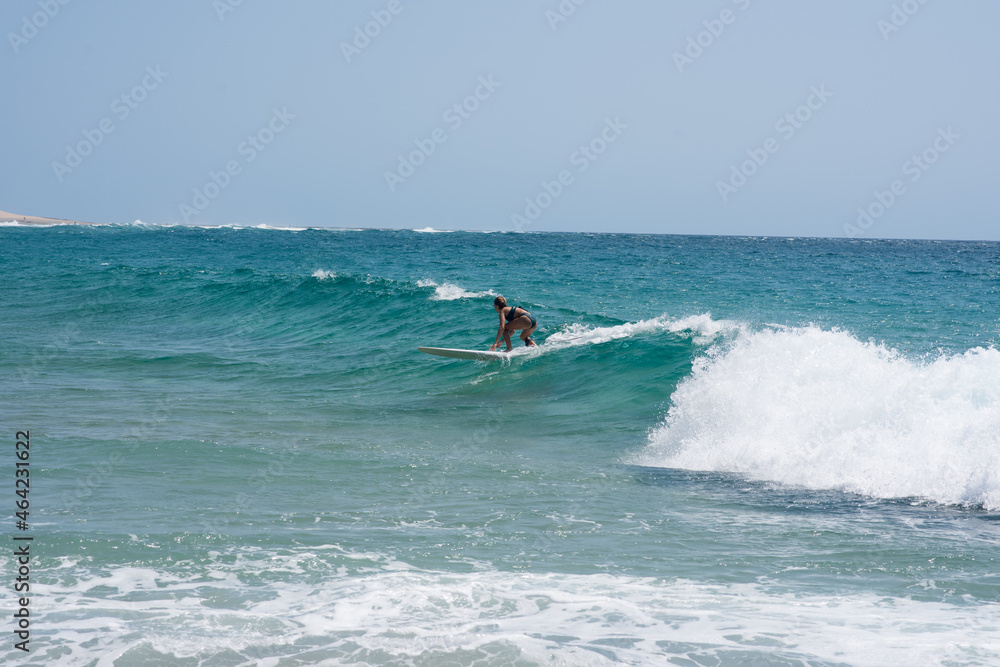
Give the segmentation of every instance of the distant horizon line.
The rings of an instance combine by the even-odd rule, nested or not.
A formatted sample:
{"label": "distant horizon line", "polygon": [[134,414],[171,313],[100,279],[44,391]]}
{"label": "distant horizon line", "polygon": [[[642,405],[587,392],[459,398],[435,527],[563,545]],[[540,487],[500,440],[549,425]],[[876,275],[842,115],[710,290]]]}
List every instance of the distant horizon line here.
{"label": "distant horizon line", "polygon": [[111,222],[89,222],[67,219],[15,214],[0,210],[0,223],[15,223],[19,226],[32,227],[45,227],[65,225],[94,226],[128,226],[143,225],[168,228],[175,227],[210,229],[238,228],[243,229],[267,229],[279,231],[331,230],[338,231],[392,231],[422,233],[458,233],[547,234],[594,234],[624,236],[664,236],[732,238],[833,240],[844,241],[903,241],[1000,243],[1000,240],[982,239],[915,238],[824,236],[776,234],[716,234],[669,232],[623,232],[555,230],[452,229],[395,227],[343,227],[327,225],[309,225],[305,226],[239,223],[201,224],[175,223],[151,223],[137,219],[131,223]]}

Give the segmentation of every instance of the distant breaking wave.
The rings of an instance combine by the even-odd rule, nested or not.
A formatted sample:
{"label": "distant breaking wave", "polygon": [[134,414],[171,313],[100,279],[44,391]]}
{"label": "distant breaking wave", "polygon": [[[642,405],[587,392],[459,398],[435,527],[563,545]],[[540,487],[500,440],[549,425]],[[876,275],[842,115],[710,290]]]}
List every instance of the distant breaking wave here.
{"label": "distant breaking wave", "polygon": [[470,292],[459,286],[448,283],[439,284],[432,280],[420,280],[416,283],[418,287],[435,287],[435,292],[431,299],[434,300],[443,300],[447,301],[465,298],[480,298],[492,296],[496,296],[498,294],[491,290],[476,292]]}
{"label": "distant breaking wave", "polygon": [[[416,286],[422,288],[434,287],[434,292],[429,299],[435,301],[451,301],[460,299],[493,297],[498,294],[492,290],[480,291],[470,291],[460,286],[449,283],[439,284],[433,280],[424,279],[417,281]],[[321,281],[330,280],[335,280],[339,278],[354,278],[359,284],[371,284],[380,280],[386,280],[373,276],[352,276],[325,269],[317,269],[311,274],[313,278]],[[395,283],[395,281],[388,281],[405,288],[406,283]]]}
{"label": "distant breaking wave", "polygon": [[745,474],[752,478],[817,489],[834,489],[882,498],[918,497],[944,503],[1000,509],[1000,350],[979,348],[931,359],[909,359],[882,345],[858,340],[845,331],[827,331],[811,327],[765,330],[737,337],[731,344],[716,346],[695,362],[692,375],[681,382],[671,398],[672,405],[662,425],[650,433],[647,447],[633,462],[643,465]]}

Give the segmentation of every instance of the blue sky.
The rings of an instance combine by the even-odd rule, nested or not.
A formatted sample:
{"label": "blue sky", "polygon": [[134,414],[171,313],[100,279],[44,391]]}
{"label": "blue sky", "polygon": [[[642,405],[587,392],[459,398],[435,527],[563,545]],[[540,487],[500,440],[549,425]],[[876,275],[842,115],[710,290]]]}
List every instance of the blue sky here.
{"label": "blue sky", "polygon": [[1000,4],[992,0],[846,0],[839,2],[720,0],[705,2],[574,0],[439,1],[197,0],[112,2],[105,0],[6,0],[0,9],[0,70],[8,98],[0,108],[3,129],[0,210],[85,221],[405,228],[974,239],[1000,240],[997,211],[1000,99]]}

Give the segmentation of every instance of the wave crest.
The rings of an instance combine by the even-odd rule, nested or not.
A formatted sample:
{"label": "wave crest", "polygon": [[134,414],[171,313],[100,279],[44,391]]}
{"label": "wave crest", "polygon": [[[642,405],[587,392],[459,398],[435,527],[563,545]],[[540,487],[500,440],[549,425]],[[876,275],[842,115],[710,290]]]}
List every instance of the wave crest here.
{"label": "wave crest", "polygon": [[626,323],[609,327],[591,327],[579,324],[571,324],[561,331],[552,334],[545,341],[546,345],[553,344],[579,345],[588,344],[598,344],[638,335],[668,332],[690,337],[696,344],[707,344],[717,341],[719,337],[741,330],[741,325],[731,320],[716,320],[708,313],[677,319],[672,319],[665,315],[647,320]]}
{"label": "wave crest", "polygon": [[498,294],[492,290],[477,292],[470,292],[459,286],[448,283],[439,284],[432,280],[420,280],[416,283],[418,287],[435,287],[435,293],[430,300],[445,300],[447,301],[465,298],[480,298],[492,296],[496,296]]}
{"label": "wave crest", "polygon": [[692,374],[677,387],[664,423],[650,433],[647,447],[634,462],[643,465],[747,474],[753,478],[818,489],[835,489],[883,498],[918,497],[949,503],[1000,509],[1000,350],[976,348],[962,354],[912,360],[880,344],[862,342],[843,331],[806,327],[779,331],[765,330],[739,337],[729,345],[716,347],[696,362]]}

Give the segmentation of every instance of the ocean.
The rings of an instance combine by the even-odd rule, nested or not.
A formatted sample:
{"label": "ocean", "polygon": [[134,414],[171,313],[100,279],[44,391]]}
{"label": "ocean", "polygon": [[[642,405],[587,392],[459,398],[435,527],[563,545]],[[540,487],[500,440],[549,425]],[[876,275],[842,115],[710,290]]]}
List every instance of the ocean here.
{"label": "ocean", "polygon": [[[1000,243],[551,233],[170,227],[139,225],[0,227],[0,377],[8,547],[0,552],[5,663],[107,666],[477,665],[888,666],[1000,665]],[[499,294],[538,317],[537,349],[520,347],[503,362],[456,361],[421,354],[417,346],[487,349],[497,332],[492,300]],[[26,576],[14,547],[30,546]],[[15,592],[20,572],[31,589]]]}

